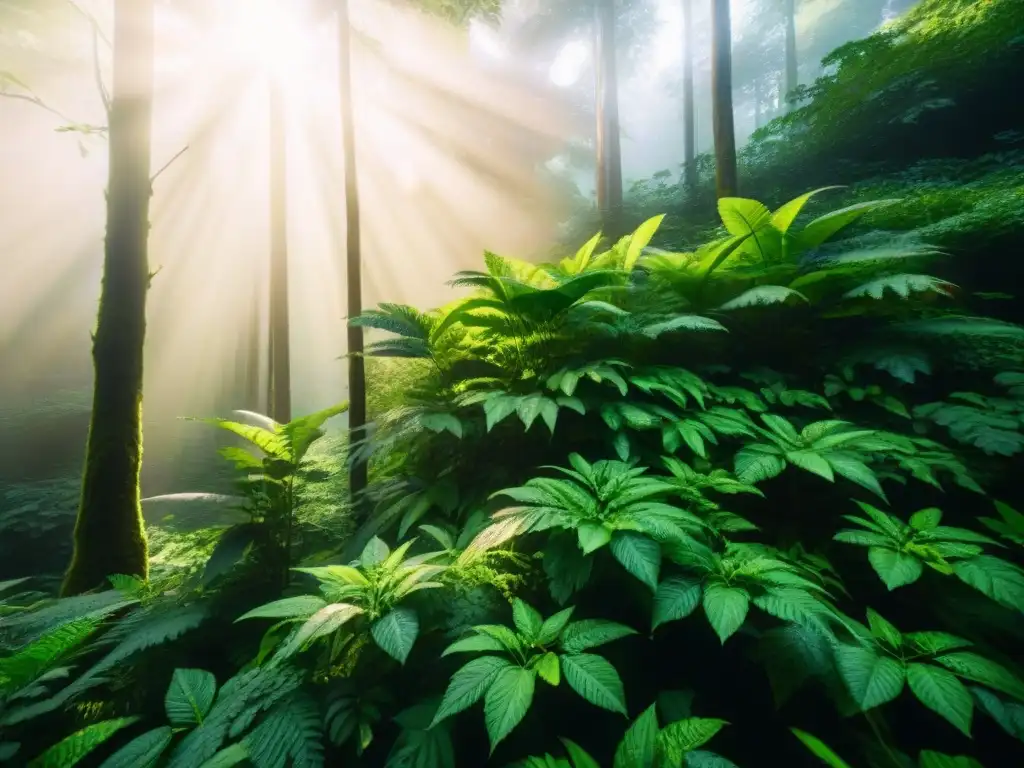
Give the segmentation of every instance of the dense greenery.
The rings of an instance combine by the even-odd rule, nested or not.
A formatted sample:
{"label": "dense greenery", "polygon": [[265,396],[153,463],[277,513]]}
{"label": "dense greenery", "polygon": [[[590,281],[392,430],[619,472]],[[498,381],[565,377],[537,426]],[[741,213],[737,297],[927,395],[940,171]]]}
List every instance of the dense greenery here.
{"label": "dense greenery", "polygon": [[[366,348],[400,372],[389,395],[376,387],[377,430],[353,450],[372,457],[374,511],[357,532],[314,535],[295,512],[310,470],[304,458],[336,408],[281,426],[253,414],[217,423],[259,450],[224,449],[239,474],[239,522],[225,530],[203,567],[157,571],[149,582],[113,576],[111,591],[51,602],[6,583],[0,667],[5,755],[31,756],[38,765],[69,765],[88,752],[110,766],[324,765],[442,766],[522,763],[528,766],[752,766],[770,752],[783,764],[813,764],[812,752],[834,764],[934,766],[968,753],[993,766],[1019,746],[1024,686],[1013,657],[1024,603],[1020,514],[986,498],[985,487],[1024,446],[1024,328],[962,312],[955,286],[925,271],[942,251],[919,241],[836,240],[856,221],[902,205],[894,200],[869,201],[814,217],[805,211],[825,189],[771,210],[750,199],[726,198],[718,205],[727,234],[688,254],[648,249],[661,216],[604,250],[599,236],[557,263],[535,265],[487,253],[484,268],[454,277],[473,294],[435,311],[383,304],[353,322],[391,333]],[[53,728],[73,734],[53,745]]]}

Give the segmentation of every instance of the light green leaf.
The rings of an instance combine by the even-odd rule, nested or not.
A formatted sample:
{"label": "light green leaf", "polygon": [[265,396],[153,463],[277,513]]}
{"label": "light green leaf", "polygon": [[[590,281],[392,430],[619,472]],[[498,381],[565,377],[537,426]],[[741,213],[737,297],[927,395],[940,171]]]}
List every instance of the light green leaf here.
{"label": "light green leaf", "polygon": [[175,669],[165,697],[165,709],[170,725],[177,727],[190,727],[202,724],[213,704],[217,688],[216,678],[211,672],[198,669]]}
{"label": "light green leaf", "polygon": [[542,625],[535,642],[541,646],[546,646],[556,641],[570,620],[574,610],[573,606],[558,612],[545,620]]}
{"label": "light green leaf", "polygon": [[361,567],[370,568],[384,562],[390,554],[390,550],[386,543],[375,535],[366,545],[359,558]]}
{"label": "light green leaf", "polygon": [[610,547],[613,556],[622,564],[625,569],[653,590],[657,590],[661,556],[660,544],[648,537],[637,533],[620,531],[616,533],[612,539]]}
{"label": "light green leaf", "polygon": [[727,724],[725,720],[705,718],[687,718],[667,725],[660,733],[658,739],[658,751],[665,765],[678,766],[684,761],[686,753],[698,748],[709,741]]}
{"label": "light green leaf", "polygon": [[698,580],[684,577],[672,577],[659,584],[654,597],[652,620],[652,631],[664,623],[684,618],[690,615],[700,603],[702,594],[701,584]]}
{"label": "light green leaf", "polygon": [[171,742],[173,732],[170,726],[163,726],[149,731],[134,739],[108,758],[101,764],[100,768],[153,768]]}
{"label": "light green leaf", "polygon": [[329,635],[341,628],[347,622],[364,612],[362,608],[349,604],[337,603],[325,606],[312,616],[281,646],[275,657],[276,662],[280,662],[300,651],[306,646],[321,638]]}
{"label": "light green leaf", "polygon": [[419,632],[419,621],[416,613],[413,609],[400,607],[392,610],[374,623],[371,627],[371,635],[378,646],[401,664],[404,664],[414,644]]}
{"label": "light green leaf", "polygon": [[323,599],[314,595],[301,595],[294,597],[286,598],[262,605],[244,614],[234,621],[240,621],[253,618],[292,619],[305,618],[314,614],[329,604]]}
{"label": "light green leaf", "polygon": [[632,271],[640,256],[651,240],[664,219],[664,213],[653,217],[641,224],[630,237],[622,269],[627,272]]}
{"label": "light green leaf", "polygon": [[594,705],[625,715],[626,711],[625,696],[621,680],[617,672],[610,662],[597,654],[562,655],[561,660],[563,674],[570,687],[583,698]]}
{"label": "light green leaf", "polygon": [[746,591],[738,588],[715,584],[709,584],[704,592],[703,601],[704,610],[709,621],[723,643],[743,625],[749,609],[749,597]]}
{"label": "light green leaf", "polygon": [[910,526],[916,530],[921,531],[927,531],[935,528],[941,523],[942,514],[941,510],[933,507],[921,510],[911,515],[909,522]]}
{"label": "light green leaf", "polygon": [[976,589],[1005,607],[1017,612],[1024,612],[1024,571],[1008,561],[988,555],[983,555],[953,563],[954,574],[963,582]]}
{"label": "light green leaf", "polygon": [[[574,742],[568,739],[560,738],[572,762],[571,768],[600,768],[600,766],[590,755]],[[559,765],[555,768],[561,768]]]}
{"label": "light green leaf", "polygon": [[496,639],[487,635],[476,634],[463,638],[453,643],[442,653],[442,657],[455,653],[475,652],[484,651],[493,651],[504,652],[506,649],[503,643]]}
{"label": "light green leaf", "polygon": [[561,647],[567,653],[572,654],[595,648],[621,638],[636,634],[636,630],[620,623],[598,619],[584,619],[567,625],[561,636]]}
{"label": "light green leaf", "polygon": [[556,686],[560,683],[560,666],[558,657],[554,652],[549,652],[538,658],[534,668],[540,677],[551,685]]}
{"label": "light green leaf", "polygon": [[779,207],[771,216],[771,222],[774,227],[783,233],[787,232],[796,218],[803,209],[808,201],[814,196],[822,192],[842,188],[835,186],[830,186],[811,191],[792,200]]}
{"label": "light green leaf", "polygon": [[485,722],[490,741],[492,754],[496,747],[522,720],[531,705],[535,688],[535,675],[533,671],[513,666],[503,668],[486,691],[484,708]]}
{"label": "light green leaf", "polygon": [[869,607],[867,613],[870,628],[873,636],[889,645],[891,649],[898,650],[902,643],[902,636],[898,629],[879,614]]}
{"label": "light green leaf", "polygon": [[613,768],[653,768],[656,754],[659,726],[656,711],[656,705],[650,705],[634,722],[627,731],[615,752]]}
{"label": "light green leaf", "polygon": [[852,768],[843,760],[829,747],[814,735],[795,728],[790,728],[791,732],[817,757],[831,768]]}
{"label": "light green leaf", "polygon": [[519,598],[514,598],[513,603],[513,621],[518,632],[525,638],[528,643],[533,643],[539,635],[543,623],[543,619],[540,613]]}
{"label": "light green leaf", "polygon": [[917,581],[923,573],[923,565],[922,561],[910,554],[880,547],[871,547],[868,552],[869,561],[876,572],[890,591]]}
{"label": "light green leaf", "polygon": [[102,721],[88,726],[61,740],[28,763],[28,768],[71,768],[76,765],[95,749],[108,740],[120,730],[138,721],[139,717],[130,717]]}
{"label": "light green leaf", "polygon": [[609,543],[611,539],[611,531],[606,527],[600,524],[585,522],[577,528],[579,547],[585,555],[593,552]]}
{"label": "light green leaf", "polygon": [[907,681],[911,690],[921,703],[947,720],[969,738],[973,712],[973,701],[968,691],[955,675],[943,668],[927,664],[911,663],[907,669]]}
{"label": "light green leaf", "polygon": [[840,645],[836,653],[836,658],[840,673],[853,699],[864,711],[886,703],[896,698],[903,689],[906,675],[903,664],[890,657],[878,654],[872,650],[858,646],[848,645]]}
{"label": "light green leaf", "polygon": [[431,728],[446,718],[463,711],[477,702],[484,694],[502,671],[512,667],[512,663],[502,657],[492,656],[485,656],[470,661],[453,675],[431,724]]}

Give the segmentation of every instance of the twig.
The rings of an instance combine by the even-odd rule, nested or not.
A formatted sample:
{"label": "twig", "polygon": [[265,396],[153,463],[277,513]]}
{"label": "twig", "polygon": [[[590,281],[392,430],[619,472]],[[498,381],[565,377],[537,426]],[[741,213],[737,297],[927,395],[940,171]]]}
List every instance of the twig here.
{"label": "twig", "polygon": [[94,76],[99,95],[103,104],[105,114],[109,116],[111,108],[111,103],[110,96],[104,81],[101,68],[99,51],[100,33],[97,25],[93,23],[93,62]]}
{"label": "twig", "polygon": [[45,110],[58,117],[63,121],[67,123],[74,123],[71,119],[47,104],[40,98],[33,94],[25,94],[11,93],[6,91],[0,90],[0,97],[25,101],[35,105]]}
{"label": "twig", "polygon": [[113,47],[111,40],[104,34],[94,16],[83,9],[73,0],[67,0],[68,4],[91,24],[96,35],[109,47]]}
{"label": "twig", "polygon": [[150,182],[151,184],[179,158],[190,148],[190,145],[186,145],[180,150],[151,177]]}

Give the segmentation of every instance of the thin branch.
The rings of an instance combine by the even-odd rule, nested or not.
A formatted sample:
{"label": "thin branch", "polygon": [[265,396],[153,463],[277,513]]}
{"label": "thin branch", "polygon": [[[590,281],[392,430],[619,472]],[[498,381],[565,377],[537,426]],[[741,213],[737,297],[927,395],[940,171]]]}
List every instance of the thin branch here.
{"label": "thin branch", "polygon": [[104,34],[94,16],[83,9],[73,0],[66,0],[69,5],[89,22],[97,36],[109,47],[113,47],[111,40]]}
{"label": "thin branch", "polygon": [[104,107],[105,113],[109,115],[111,104],[109,92],[104,82],[101,65],[99,45],[101,40],[108,46],[112,48],[112,43],[104,34],[98,22],[93,15],[83,9],[73,0],[66,0],[70,6],[87,20],[92,30],[93,50],[93,73],[98,92]]}
{"label": "thin branch", "polygon": [[190,145],[186,145],[180,150],[152,176],[150,180],[151,184],[179,158],[190,148]]}
{"label": "thin branch", "polygon": [[7,98],[24,101],[35,105],[58,117],[63,121],[67,123],[73,123],[73,121],[65,115],[47,104],[40,98],[33,94],[27,94],[11,93],[6,91],[0,90],[0,98]]}

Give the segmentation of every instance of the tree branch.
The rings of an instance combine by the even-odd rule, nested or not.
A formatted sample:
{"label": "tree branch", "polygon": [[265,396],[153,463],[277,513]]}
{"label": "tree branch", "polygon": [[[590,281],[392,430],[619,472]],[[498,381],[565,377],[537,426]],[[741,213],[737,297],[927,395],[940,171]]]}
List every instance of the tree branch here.
{"label": "tree branch", "polygon": [[93,73],[98,92],[104,107],[105,114],[109,115],[111,105],[109,92],[104,82],[101,65],[99,46],[101,39],[108,47],[112,47],[112,43],[103,33],[98,22],[93,16],[83,9],[73,0],[67,0],[68,4],[87,20],[92,30],[93,52]]}
{"label": "tree branch", "polygon": [[190,145],[186,145],[180,150],[151,177],[150,181],[151,185],[156,179],[190,148]]}
{"label": "tree branch", "polygon": [[0,89],[0,98],[6,98],[24,101],[35,105],[58,117],[63,121],[67,123],[73,123],[73,121],[65,115],[47,104],[40,98],[33,94],[27,94],[11,93]]}

